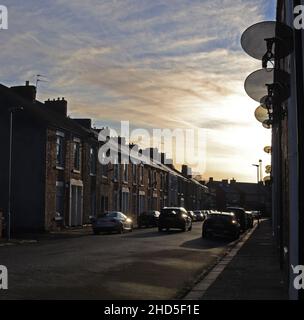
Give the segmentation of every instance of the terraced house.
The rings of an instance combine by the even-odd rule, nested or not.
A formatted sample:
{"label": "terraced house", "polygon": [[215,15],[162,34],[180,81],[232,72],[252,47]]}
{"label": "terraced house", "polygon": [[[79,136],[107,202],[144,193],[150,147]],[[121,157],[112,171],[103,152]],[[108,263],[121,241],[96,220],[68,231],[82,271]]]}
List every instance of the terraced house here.
{"label": "terraced house", "polygon": [[[99,141],[98,137],[101,131],[106,132],[106,128],[100,129],[92,128],[91,119],[71,119],[68,115],[68,105],[64,97],[42,103],[36,100],[36,88],[27,82],[25,86],[11,87],[0,85],[0,140],[3,152],[0,161],[0,206],[7,220],[9,191],[9,162],[12,166],[11,205],[11,218],[13,232],[36,231],[50,231],[58,228],[80,226],[90,223],[90,217],[111,210],[119,210],[132,217],[136,224],[136,218],[141,212],[149,210],[158,210],[167,205],[189,206],[188,210],[203,208],[204,201],[208,196],[208,188],[196,181],[176,170],[173,165],[164,165],[165,154],[159,154],[159,160],[140,161],[137,165],[129,161],[125,164],[121,159],[129,159],[129,149],[135,145],[128,145],[123,137],[116,137],[119,157],[117,163],[101,164],[98,159],[99,149],[105,142]],[[9,161],[10,128],[12,128],[12,162]],[[153,150],[144,153],[147,160]]]}

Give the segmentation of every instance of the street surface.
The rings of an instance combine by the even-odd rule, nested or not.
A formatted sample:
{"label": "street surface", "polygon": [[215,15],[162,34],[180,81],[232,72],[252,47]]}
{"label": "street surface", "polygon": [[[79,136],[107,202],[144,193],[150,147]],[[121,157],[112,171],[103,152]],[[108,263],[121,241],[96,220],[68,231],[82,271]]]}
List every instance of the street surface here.
{"label": "street surface", "polygon": [[195,222],[191,232],[172,231],[159,233],[156,228],[136,230],[122,235],[114,234],[89,235],[76,238],[49,240],[43,240],[35,244],[0,247],[0,265],[5,265],[8,269],[8,290],[0,290],[0,299],[169,299],[180,298],[198,276],[218,259],[228,248],[230,242],[223,240],[201,240],[201,223]]}

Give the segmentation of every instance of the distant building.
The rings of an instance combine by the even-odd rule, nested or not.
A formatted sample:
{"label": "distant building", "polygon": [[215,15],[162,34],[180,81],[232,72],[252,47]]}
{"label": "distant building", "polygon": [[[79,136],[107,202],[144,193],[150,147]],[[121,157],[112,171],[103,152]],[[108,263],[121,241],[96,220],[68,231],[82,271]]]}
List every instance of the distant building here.
{"label": "distant building", "polygon": [[244,208],[247,210],[257,210],[261,211],[265,215],[271,215],[271,187],[262,183],[249,183],[237,182],[235,179],[229,180],[216,181],[211,177],[206,185],[207,185],[209,189],[211,194],[213,194],[215,200],[213,205],[216,209],[221,210],[225,210],[226,207],[231,206],[239,206]]}

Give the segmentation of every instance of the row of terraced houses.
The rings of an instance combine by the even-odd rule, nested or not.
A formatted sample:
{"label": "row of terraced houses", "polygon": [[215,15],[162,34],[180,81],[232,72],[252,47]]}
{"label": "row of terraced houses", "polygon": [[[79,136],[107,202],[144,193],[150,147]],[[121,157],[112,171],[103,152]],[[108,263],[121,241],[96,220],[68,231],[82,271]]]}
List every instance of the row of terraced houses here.
{"label": "row of terraced houses", "polygon": [[[102,165],[99,160],[99,150],[103,142],[97,140],[101,129],[108,138],[107,129],[92,128],[91,119],[72,119],[67,114],[67,103],[66,99],[49,100],[42,103],[36,100],[36,88],[27,82],[25,86],[9,87],[0,85],[0,138],[2,150],[9,150],[10,124],[10,113],[13,112],[12,193],[12,227],[15,232],[24,231],[47,231],[65,227],[80,226],[89,223],[91,217],[107,211],[118,210],[132,217],[135,222],[141,212],[149,210],[159,210],[165,206],[183,206],[189,210],[206,208],[210,202],[210,194],[206,186],[187,175],[187,167],[180,172],[171,164],[165,164],[165,154],[152,149],[144,153],[149,157],[153,152],[159,156],[159,160],[152,160],[138,164],[117,162]],[[9,152],[2,152],[0,160],[0,211],[7,212],[9,159]],[[127,145],[124,137],[116,137],[119,157],[128,154],[128,149],[135,146]]]}

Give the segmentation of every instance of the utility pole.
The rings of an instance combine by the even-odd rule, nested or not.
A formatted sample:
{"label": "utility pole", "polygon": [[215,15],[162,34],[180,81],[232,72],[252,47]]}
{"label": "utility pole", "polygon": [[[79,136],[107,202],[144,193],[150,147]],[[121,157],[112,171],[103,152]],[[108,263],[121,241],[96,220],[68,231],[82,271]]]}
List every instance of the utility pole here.
{"label": "utility pole", "polygon": [[10,108],[9,111],[10,114],[9,119],[9,164],[8,191],[8,214],[7,219],[8,217],[7,224],[7,238],[9,242],[11,239],[11,205],[12,185],[12,161],[13,141],[13,116],[14,112],[21,111],[23,110],[23,107],[18,107],[14,108]]}
{"label": "utility pole", "polygon": [[252,164],[252,166],[256,167],[257,171],[257,183],[259,183],[260,179],[260,164]]}

